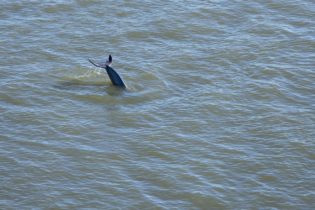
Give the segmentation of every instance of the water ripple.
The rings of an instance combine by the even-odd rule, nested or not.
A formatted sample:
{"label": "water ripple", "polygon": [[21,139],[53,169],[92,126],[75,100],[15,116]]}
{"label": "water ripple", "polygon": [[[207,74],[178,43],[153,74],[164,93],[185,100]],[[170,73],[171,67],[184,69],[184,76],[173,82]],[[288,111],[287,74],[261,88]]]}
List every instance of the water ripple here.
{"label": "water ripple", "polygon": [[[313,182],[315,101],[314,84],[314,49],[315,45],[313,17],[315,6],[310,0],[241,2],[221,1],[202,2],[196,1],[129,1],[86,1],[82,0],[64,1],[0,1],[0,54],[2,58],[0,68],[0,174],[2,178],[0,182],[1,209],[42,208],[73,208],[196,209],[257,209],[261,208],[280,209],[311,209],[313,205]],[[105,71],[91,66],[87,58],[104,60],[109,54],[113,55],[113,67],[122,76],[128,87],[126,92],[113,87]]]}

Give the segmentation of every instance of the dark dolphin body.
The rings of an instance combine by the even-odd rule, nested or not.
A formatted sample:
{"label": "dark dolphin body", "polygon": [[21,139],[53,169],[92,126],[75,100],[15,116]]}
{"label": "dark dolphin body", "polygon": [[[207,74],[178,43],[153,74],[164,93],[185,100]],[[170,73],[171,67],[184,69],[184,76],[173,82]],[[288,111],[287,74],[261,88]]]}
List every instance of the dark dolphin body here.
{"label": "dark dolphin body", "polygon": [[113,85],[118,87],[123,88],[125,89],[126,87],[123,81],[119,75],[114,69],[109,66],[112,62],[112,58],[110,54],[109,56],[109,60],[104,63],[95,63],[91,60],[89,58],[89,62],[93,64],[94,66],[106,69],[106,71]]}
{"label": "dark dolphin body", "polygon": [[106,66],[106,70],[109,77],[113,85],[116,86],[124,88],[126,88],[125,84],[124,83],[119,75],[114,69],[109,66]]}

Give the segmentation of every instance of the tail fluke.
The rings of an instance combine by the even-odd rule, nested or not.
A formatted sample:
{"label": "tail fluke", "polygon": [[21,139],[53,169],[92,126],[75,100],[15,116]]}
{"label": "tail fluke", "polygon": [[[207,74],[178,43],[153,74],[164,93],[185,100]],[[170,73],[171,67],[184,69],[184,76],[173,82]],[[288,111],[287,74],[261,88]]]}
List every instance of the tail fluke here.
{"label": "tail fluke", "polygon": [[112,63],[112,56],[110,54],[109,57],[107,61],[106,62],[109,67]]}
{"label": "tail fluke", "polygon": [[106,71],[113,85],[116,86],[123,88],[127,88],[126,87],[123,81],[117,72],[112,68],[110,66],[112,63],[112,57],[113,56],[109,55],[108,60],[105,62],[103,62],[97,63],[90,59],[87,60],[92,64],[97,67],[106,69]]}
{"label": "tail fluke", "polygon": [[90,59],[88,59],[89,62],[95,66],[98,67],[102,68],[102,66],[101,66]]}
{"label": "tail fluke", "polygon": [[106,68],[106,66],[110,66],[112,63],[112,57],[113,56],[109,55],[108,60],[101,62],[96,62],[90,59],[87,60],[95,66],[101,68]]}

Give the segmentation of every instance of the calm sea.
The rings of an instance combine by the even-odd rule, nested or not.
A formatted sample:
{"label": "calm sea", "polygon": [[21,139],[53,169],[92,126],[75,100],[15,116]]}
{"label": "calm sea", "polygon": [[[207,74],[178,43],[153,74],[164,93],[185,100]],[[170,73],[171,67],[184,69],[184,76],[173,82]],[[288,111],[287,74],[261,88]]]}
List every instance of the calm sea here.
{"label": "calm sea", "polygon": [[[0,209],[256,209],[314,209],[315,203],[315,2],[310,0],[258,0],[254,1],[224,0],[168,0],[164,1],[142,0],[127,1],[75,0],[30,0],[10,1],[0,0]],[[112,86],[106,72],[91,65],[87,59],[105,60],[110,53],[114,57],[112,66],[121,76],[128,87],[125,91]]]}

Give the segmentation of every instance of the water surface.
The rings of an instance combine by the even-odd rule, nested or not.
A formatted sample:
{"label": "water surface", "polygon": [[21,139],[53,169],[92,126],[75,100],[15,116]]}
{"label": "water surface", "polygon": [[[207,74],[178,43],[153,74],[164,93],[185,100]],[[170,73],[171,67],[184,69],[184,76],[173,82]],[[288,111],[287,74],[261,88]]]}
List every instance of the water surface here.
{"label": "water surface", "polygon": [[[87,1],[83,0],[63,1],[0,1],[0,114],[0,209],[310,209],[314,208],[315,114],[315,24],[314,20],[315,4],[310,0],[287,1],[196,1]],[[112,86],[105,72],[92,66],[86,58],[105,60],[109,53],[113,55],[113,67],[122,77],[128,87],[127,91],[122,91]]]}

